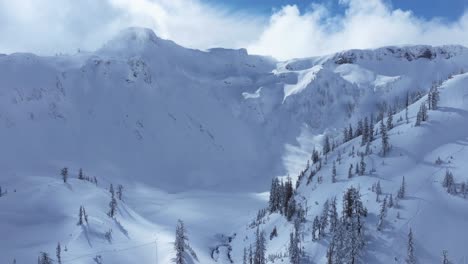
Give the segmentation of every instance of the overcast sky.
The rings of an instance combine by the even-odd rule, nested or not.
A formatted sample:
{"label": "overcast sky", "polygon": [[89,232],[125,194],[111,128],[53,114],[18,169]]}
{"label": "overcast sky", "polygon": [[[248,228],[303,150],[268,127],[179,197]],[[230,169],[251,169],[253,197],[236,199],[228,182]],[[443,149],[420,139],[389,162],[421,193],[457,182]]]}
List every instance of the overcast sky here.
{"label": "overcast sky", "polygon": [[387,45],[420,44],[460,44],[468,46],[468,0],[382,0],[326,0],[322,1],[292,0],[258,0],[255,5],[248,5],[253,1],[237,0],[226,1],[214,0],[20,0],[16,1],[0,0],[0,53],[10,53],[18,51],[42,54],[73,53],[78,49],[95,50],[120,30],[132,26],[139,26],[151,28],[161,37],[171,39],[184,46],[202,49],[217,47],[237,48],[244,47],[251,53],[269,55],[282,59],[320,55],[352,48],[374,48]]}

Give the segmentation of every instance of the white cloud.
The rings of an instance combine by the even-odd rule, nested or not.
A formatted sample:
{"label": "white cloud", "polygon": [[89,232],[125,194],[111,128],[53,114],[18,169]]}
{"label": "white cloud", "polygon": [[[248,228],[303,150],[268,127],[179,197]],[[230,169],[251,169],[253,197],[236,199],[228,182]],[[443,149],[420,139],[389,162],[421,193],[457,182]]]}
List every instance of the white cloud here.
{"label": "white cloud", "polygon": [[301,14],[296,6],[286,6],[272,16],[268,26],[258,39],[250,44],[249,51],[261,54],[270,54],[282,59],[326,54],[342,50],[356,48],[374,48],[387,45],[422,44],[431,44],[435,45],[448,44],[457,44],[468,45],[468,12],[455,22],[445,23],[436,19],[428,21],[417,17],[410,11],[393,10],[381,0],[341,0],[342,4],[346,5],[346,11],[344,15],[338,16],[331,16],[329,12],[324,12],[325,6],[313,6],[311,10]]}
{"label": "white cloud", "polygon": [[468,45],[468,12],[454,22],[447,23],[437,19],[427,20],[417,17],[411,12],[392,8],[383,2],[387,0],[339,0],[346,10],[343,15],[336,15],[329,12],[325,5],[312,4],[310,9],[301,13],[295,5],[285,6],[273,13],[269,18],[241,12],[233,12],[221,6],[212,6],[197,0],[49,0],[26,0],[18,1],[0,0],[0,52],[28,51],[44,54],[52,54],[58,52],[72,52],[79,48],[91,50],[98,48],[116,32],[126,27],[139,26],[152,28],[159,36],[171,39],[185,46],[203,49],[218,46],[233,48],[247,47],[250,53],[270,55],[281,59],[319,55],[352,48],[373,48],[386,45],[419,44],[457,44]]}

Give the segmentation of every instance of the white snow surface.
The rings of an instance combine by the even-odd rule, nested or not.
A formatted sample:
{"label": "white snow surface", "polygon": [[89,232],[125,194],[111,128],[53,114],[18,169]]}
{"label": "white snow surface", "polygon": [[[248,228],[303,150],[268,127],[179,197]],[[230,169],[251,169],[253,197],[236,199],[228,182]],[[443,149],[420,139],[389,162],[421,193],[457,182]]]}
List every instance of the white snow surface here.
{"label": "white snow surface", "polygon": [[[186,222],[191,245],[198,255],[199,263],[232,263],[242,263],[242,250],[252,242],[256,229],[248,226],[259,209],[267,206],[269,184],[274,176],[296,176],[304,169],[313,148],[320,149],[325,131],[340,144],[343,128],[385,105],[396,105],[402,109],[406,93],[426,93],[434,82],[441,82],[439,110],[429,111],[429,121],[414,127],[416,113],[425,96],[409,107],[410,122],[398,121],[404,110],[394,116],[395,128],[389,131],[392,148],[389,156],[384,158],[378,154],[380,137],[371,145],[375,153],[365,158],[369,167],[376,170],[373,174],[347,179],[348,164],[358,162],[360,158],[347,155],[353,147],[360,149],[360,137],[338,146],[329,156],[321,171],[325,183],[301,184],[296,193],[308,207],[303,246],[309,263],[324,263],[329,238],[314,243],[307,229],[325,200],[335,196],[339,200],[348,186],[359,186],[370,215],[366,219],[368,241],[362,263],[404,263],[407,233],[411,226],[415,236],[416,253],[419,263],[440,263],[442,250],[447,249],[452,263],[464,263],[468,257],[468,220],[467,199],[447,194],[441,185],[446,168],[451,169],[457,182],[468,181],[468,74],[459,74],[468,68],[468,49],[460,46],[421,46],[387,47],[374,50],[352,50],[326,56],[279,62],[271,58],[246,54],[246,50],[212,49],[206,52],[184,48],[171,41],[160,39],[149,29],[131,28],[124,31],[95,52],[45,57],[22,53],[0,56],[0,187],[8,193],[0,198],[0,263],[33,263],[42,250],[54,257],[57,242],[68,249],[63,254],[63,263],[92,264],[94,256],[101,255],[104,263],[169,263],[174,256],[172,245],[177,218]],[[396,193],[403,175],[407,180],[408,197],[400,202],[400,209],[390,209],[383,232],[375,229],[380,206],[370,188],[379,179],[385,193]],[[286,253],[292,224],[277,213],[268,215],[260,226],[268,236],[275,225],[280,235],[267,243],[268,254]],[[114,220],[106,216],[110,195],[107,189],[110,183],[124,185],[124,200],[118,202],[118,213]],[[337,165],[339,182],[331,183],[331,161],[336,159],[339,150],[343,153],[341,163]],[[83,204],[90,218],[86,226],[76,226],[78,209]],[[98,185],[76,179],[78,168],[83,168],[86,175],[98,177]],[[62,183],[59,172],[65,165],[69,168],[71,176],[68,184]],[[109,243],[103,234],[112,228],[113,239]],[[445,162],[438,165],[433,162],[439,157]],[[287,256],[281,263],[289,263]]]}

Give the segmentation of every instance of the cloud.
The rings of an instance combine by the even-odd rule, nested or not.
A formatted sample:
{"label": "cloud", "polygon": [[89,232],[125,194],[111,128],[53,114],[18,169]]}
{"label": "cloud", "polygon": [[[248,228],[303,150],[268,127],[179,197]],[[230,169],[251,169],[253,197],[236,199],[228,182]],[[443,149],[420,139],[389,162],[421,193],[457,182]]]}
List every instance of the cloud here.
{"label": "cloud", "polygon": [[248,48],[250,52],[274,56],[281,59],[329,54],[335,52],[347,49],[358,48],[362,49],[379,47],[389,45],[422,44],[440,45],[445,44],[457,44],[468,45],[468,11],[455,22],[447,23],[438,19],[428,20],[416,17],[411,11],[405,11],[398,9],[393,10],[381,0],[341,0],[341,4],[345,7],[344,15],[333,15],[322,5],[314,5],[309,11],[302,13],[293,5],[286,6],[271,16],[268,26],[256,41],[252,42]]}
{"label": "cloud", "polygon": [[453,22],[446,22],[439,19],[429,20],[417,17],[410,11],[395,9],[385,3],[389,0],[338,0],[344,9],[344,13],[334,14],[325,5],[313,4],[305,11],[300,11],[296,5],[287,5],[274,11],[270,16],[256,15],[240,11],[236,12],[219,5],[213,6],[199,0],[72,0],[28,0],[16,1],[0,0],[0,52],[30,51],[42,54],[53,54],[59,52],[73,52],[77,49],[95,50],[118,31],[129,26],[139,26],[152,28],[159,36],[173,40],[184,46],[194,48],[205,49],[218,46],[230,48],[247,47],[250,53],[270,55],[280,59],[321,55],[352,48],[374,48],[387,45],[422,44],[457,44],[468,45],[468,12]]}

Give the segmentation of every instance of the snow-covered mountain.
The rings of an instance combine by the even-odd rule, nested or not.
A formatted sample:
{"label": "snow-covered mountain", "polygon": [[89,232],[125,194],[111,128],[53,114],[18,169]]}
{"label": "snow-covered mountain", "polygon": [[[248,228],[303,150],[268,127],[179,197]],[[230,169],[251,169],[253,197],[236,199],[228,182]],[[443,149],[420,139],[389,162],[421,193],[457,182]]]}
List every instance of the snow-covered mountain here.
{"label": "snow-covered mountain", "polygon": [[[268,210],[252,223],[258,209],[268,206],[268,191],[272,177],[291,176],[294,183],[303,171],[293,196],[298,208],[305,208],[306,213],[299,229],[303,263],[324,263],[334,233],[328,232],[320,240],[312,241],[312,224],[315,216],[322,214],[323,202],[336,197],[340,216],[342,196],[350,186],[359,188],[363,204],[368,210],[367,217],[363,218],[365,243],[359,261],[365,263],[403,263],[406,256],[407,235],[409,228],[413,229],[416,256],[420,263],[437,263],[445,249],[454,263],[463,263],[466,253],[467,200],[460,194],[462,182],[466,182],[466,157],[468,94],[468,49],[460,46],[426,46],[386,47],[374,50],[352,50],[326,56],[278,62],[268,57],[249,55],[246,50],[213,49],[206,51],[186,49],[171,41],[158,38],[150,29],[130,28],[122,32],[97,51],[47,57],[21,53],[0,56],[0,134],[2,151],[0,155],[0,186],[6,194],[0,197],[0,231],[7,236],[0,243],[0,261],[7,264],[15,259],[19,263],[35,261],[41,250],[54,254],[57,241],[68,250],[63,252],[63,263],[98,263],[100,254],[103,263],[169,263],[174,256],[172,243],[176,221],[180,218],[186,222],[191,245],[201,263],[242,263],[243,250],[253,244],[257,227],[269,235],[275,226],[279,235],[266,242],[271,261],[289,263],[290,233],[294,230],[295,214],[288,220],[282,215]],[[358,120],[374,116],[375,140],[361,147],[362,135],[355,136],[343,143],[343,128],[357,128]],[[386,195],[396,195],[404,175],[408,194],[398,201],[399,207],[388,208],[381,230],[377,230],[379,210]],[[430,119],[415,127],[416,116],[431,87],[439,87],[440,99],[438,107],[427,112]],[[110,183],[124,185],[123,201],[119,200],[116,218],[107,217],[110,195],[106,190]],[[395,125],[388,131],[391,148],[386,156],[382,156],[379,113],[384,113],[384,124],[390,111]],[[314,148],[321,151],[325,139],[329,139],[334,148],[326,155],[320,153],[321,169],[310,160]],[[441,184],[447,168],[454,174],[457,194],[446,192]],[[360,164],[362,152],[367,168],[363,176],[348,177],[349,165]],[[89,216],[88,224],[76,225],[80,206],[84,206]],[[95,176],[99,184],[75,179],[80,167],[93,180]],[[59,173],[63,167],[69,168],[71,178],[64,184]],[[379,180],[382,191],[378,202],[372,189]],[[336,182],[332,184],[333,162],[336,170]],[[112,240],[105,235],[112,229]],[[315,175],[308,181],[313,169]]]}

